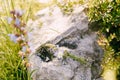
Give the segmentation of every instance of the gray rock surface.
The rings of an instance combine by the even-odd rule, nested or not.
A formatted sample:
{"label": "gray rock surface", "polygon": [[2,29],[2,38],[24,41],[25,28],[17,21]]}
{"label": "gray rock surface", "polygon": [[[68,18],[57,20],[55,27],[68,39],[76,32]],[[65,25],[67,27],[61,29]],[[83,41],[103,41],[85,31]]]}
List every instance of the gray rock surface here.
{"label": "gray rock surface", "polygon": [[[79,5],[74,6],[73,12],[69,15],[65,14],[63,14],[61,10],[58,6],[54,5],[50,7],[48,7],[40,11],[36,14],[37,19],[33,21],[31,20],[28,22],[27,27],[30,32],[31,30],[31,38],[29,38],[29,43],[30,41],[33,50],[34,50],[30,56],[29,57],[29,62],[32,64],[30,68],[29,69],[30,71],[35,70],[35,71],[32,76],[33,78],[33,80],[97,80],[100,76],[101,70],[100,63],[102,58],[103,52],[96,42],[96,34],[89,29],[88,24],[88,19],[85,13],[83,12],[85,7],[84,5],[79,6]],[[48,52],[50,52],[53,56],[50,60],[50,57],[48,56],[41,56],[42,52],[43,54],[43,55],[47,53],[43,47],[41,49],[41,45],[42,45],[45,44],[50,46],[54,46],[54,48],[47,48],[49,49]],[[70,54],[80,58],[81,60],[82,58],[85,62],[86,63],[82,63],[82,61],[78,61],[73,58],[69,57],[64,58],[65,52],[66,51]]]}

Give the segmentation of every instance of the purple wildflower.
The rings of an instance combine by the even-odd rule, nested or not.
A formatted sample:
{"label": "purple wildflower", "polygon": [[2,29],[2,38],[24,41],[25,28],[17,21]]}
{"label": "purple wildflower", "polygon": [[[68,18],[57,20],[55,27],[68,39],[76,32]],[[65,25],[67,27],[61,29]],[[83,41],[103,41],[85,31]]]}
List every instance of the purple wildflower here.
{"label": "purple wildflower", "polygon": [[21,22],[20,21],[18,18],[16,18],[15,23],[16,26],[19,27]]}
{"label": "purple wildflower", "polygon": [[9,25],[11,23],[13,19],[10,17],[9,18],[8,16],[7,21]]}
{"label": "purple wildflower", "polygon": [[22,46],[22,52],[26,52],[27,48],[26,46]]}
{"label": "purple wildflower", "polygon": [[21,17],[25,12],[26,11],[20,10],[15,10],[15,14],[19,17]]}
{"label": "purple wildflower", "polygon": [[18,37],[14,35],[16,34],[8,34],[8,35],[10,38],[10,40],[16,43],[17,43],[17,39]]}
{"label": "purple wildflower", "polygon": [[24,36],[22,35],[17,38],[17,42],[25,41],[26,40]]}

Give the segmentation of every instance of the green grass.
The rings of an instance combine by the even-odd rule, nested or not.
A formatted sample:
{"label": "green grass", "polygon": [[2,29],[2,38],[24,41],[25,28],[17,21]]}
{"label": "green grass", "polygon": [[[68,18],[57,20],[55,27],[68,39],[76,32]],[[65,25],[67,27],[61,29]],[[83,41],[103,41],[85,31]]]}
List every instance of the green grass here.
{"label": "green grass", "polygon": [[[37,11],[35,7],[35,9],[31,8],[33,6],[38,8],[42,6],[40,6],[34,5],[39,3],[33,2],[33,0],[0,0],[0,6],[1,4],[0,8],[2,9],[0,12],[0,80],[31,80],[31,73],[29,72],[28,71],[26,67],[22,64],[22,60],[21,57],[18,56],[18,53],[21,47],[20,46],[20,45],[13,42],[12,42],[8,36],[8,34],[18,32],[17,29],[14,28],[12,24],[8,24],[6,19],[7,17],[11,17],[10,11],[19,9],[24,10],[25,10],[25,14],[22,16],[21,20],[25,23],[27,22],[30,17],[31,19],[36,11]],[[34,10],[31,10],[32,9]]]}
{"label": "green grass", "polygon": [[[105,72],[104,75],[103,75],[106,79],[104,80],[110,80],[108,76],[110,76],[105,74],[106,73],[108,73],[105,71],[114,71],[112,72],[116,74],[113,74],[114,79],[111,78],[111,80],[115,80],[117,79],[119,80],[120,78],[120,71],[119,73],[120,65],[120,45],[119,47],[120,41],[120,17],[119,19],[120,11],[120,7],[119,9],[120,4],[120,0],[93,0],[89,5],[89,10],[88,14],[90,22],[93,23],[94,26],[92,27],[98,28],[98,33],[100,33],[99,39],[100,38],[102,39],[99,41],[102,46],[104,50],[104,56],[103,63],[102,65]],[[92,5],[93,4],[95,5]],[[104,37],[101,37],[102,36]]]}

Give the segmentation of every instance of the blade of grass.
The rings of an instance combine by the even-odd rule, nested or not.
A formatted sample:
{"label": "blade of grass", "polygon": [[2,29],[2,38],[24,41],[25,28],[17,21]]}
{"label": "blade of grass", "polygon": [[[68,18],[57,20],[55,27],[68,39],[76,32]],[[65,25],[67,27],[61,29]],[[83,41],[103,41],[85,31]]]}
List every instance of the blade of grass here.
{"label": "blade of grass", "polygon": [[10,15],[9,12],[8,5],[6,1],[7,0],[4,0],[3,3],[4,3],[5,11],[8,17]]}
{"label": "blade of grass", "polygon": [[32,6],[33,0],[31,0],[29,4],[28,8],[26,12],[26,15],[25,15],[23,20],[26,22],[26,20],[27,22],[30,15],[29,13],[31,12],[31,8]]}
{"label": "blade of grass", "polygon": [[12,10],[15,10],[14,5],[14,1],[12,0],[10,1],[11,3]]}

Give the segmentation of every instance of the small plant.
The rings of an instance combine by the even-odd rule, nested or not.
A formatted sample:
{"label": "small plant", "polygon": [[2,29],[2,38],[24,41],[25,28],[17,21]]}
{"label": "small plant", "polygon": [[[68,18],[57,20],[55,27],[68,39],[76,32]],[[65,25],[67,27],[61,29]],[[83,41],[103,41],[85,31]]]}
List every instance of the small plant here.
{"label": "small plant", "polygon": [[70,15],[73,11],[75,5],[82,4],[84,3],[84,0],[72,1],[65,1],[67,0],[63,1],[62,5],[61,3],[57,3],[57,5],[61,8],[61,12],[62,11],[64,15]]}
{"label": "small plant", "polygon": [[59,5],[59,6],[61,9],[63,13],[64,14],[68,14],[68,15],[72,13],[73,11],[73,3],[69,2],[70,3],[60,4]]}
{"label": "small plant", "polygon": [[64,51],[64,54],[63,58],[66,59],[68,57],[72,59],[81,63],[82,64],[87,64],[87,60],[83,58],[79,57],[76,56],[72,54],[67,51]]}
{"label": "small plant", "polygon": [[[27,69],[31,64],[27,62],[27,57],[30,53],[32,50],[28,41],[27,42],[27,38],[31,35],[25,31],[26,22],[27,22],[30,10],[31,5],[27,7],[29,8],[25,10],[27,11],[22,11],[21,9],[15,9],[17,0],[8,0],[2,1],[0,0],[2,7],[2,12],[0,12],[1,16],[0,17],[0,49],[0,80],[29,80],[33,79],[31,77],[32,72],[29,72]],[[18,4],[17,7],[18,8]]]}
{"label": "small plant", "polygon": [[89,15],[88,13],[90,21],[93,25],[93,23],[98,24],[93,26],[96,27],[97,27],[99,31],[100,36],[102,36],[100,41],[98,42],[101,43],[102,43],[102,47],[104,48],[105,52],[105,57],[103,61],[104,69],[105,67],[110,68],[114,68],[116,70],[120,68],[120,62],[119,64],[120,58],[120,44],[119,46],[120,42],[120,7],[119,9],[120,5],[120,1],[118,0],[99,0],[101,1],[94,0],[93,3],[95,5],[90,5],[89,8],[90,6],[89,11]]}
{"label": "small plant", "polygon": [[[16,30],[17,31],[11,34],[8,34],[9,38],[10,36],[11,41],[12,41],[19,44],[21,50],[18,52],[18,55],[24,60],[31,52],[30,46],[28,40],[27,42],[27,37],[31,37],[29,35],[31,34],[27,33],[27,31],[25,29],[26,24],[21,20],[22,14],[23,16],[23,11],[18,11],[14,10],[10,12],[12,16],[12,17],[9,18],[8,21],[9,24],[14,24],[12,25]],[[25,65],[27,64],[26,62]]]}
{"label": "small plant", "polygon": [[[32,49],[29,48],[31,48],[28,41],[27,42],[27,37],[31,34],[27,33],[26,29],[25,31],[25,26],[26,26],[24,22],[23,22],[21,18],[23,14],[23,11],[18,11],[14,10],[10,12],[12,16],[12,17],[9,18],[8,21],[9,24],[14,24],[12,25],[16,30],[16,32],[11,34],[8,34],[9,38],[10,36],[11,41],[15,42],[13,43],[18,43],[18,44],[20,47],[20,52],[19,50],[18,54],[21,58],[22,59],[22,63],[21,64],[23,65],[24,69],[28,70],[27,69],[27,66],[28,68],[31,64],[27,62],[27,57],[31,52]],[[29,77],[27,73],[26,78],[27,78]],[[28,80],[30,79],[28,79],[26,79]],[[24,80],[24,77],[23,78]]]}
{"label": "small plant", "polygon": [[[7,35],[11,38],[9,39],[14,42],[15,43],[13,43],[8,40],[10,43],[7,44],[6,45],[6,46],[11,43],[13,44],[15,45],[16,43],[16,46],[12,46],[10,47],[15,47],[16,48],[15,52],[11,52],[15,50],[10,49],[13,50],[8,52],[9,53],[4,53],[4,54],[0,56],[2,57],[3,55],[5,59],[13,60],[13,62],[16,61],[18,61],[14,63],[9,64],[11,63],[5,63],[7,62],[3,63],[2,67],[3,66],[4,68],[5,66],[7,71],[3,74],[4,76],[5,77],[1,76],[1,79],[5,80],[3,79],[5,79],[9,80],[7,79],[14,80],[31,80],[30,76],[27,70],[27,67],[31,66],[29,65],[31,64],[26,61],[28,54],[30,54],[31,50],[29,45],[28,44],[26,37],[27,37],[27,32],[25,30],[25,24],[26,23],[22,22],[21,16],[22,18],[23,12],[21,11],[14,10],[10,12],[12,17],[8,17],[7,19],[8,25],[12,25],[10,26],[14,28],[14,33],[9,34]],[[13,57],[13,59],[9,59],[11,58]],[[19,60],[14,60],[17,59]],[[20,58],[21,56],[21,60]],[[16,65],[14,64],[16,63]],[[11,46],[8,46],[9,47]]]}

